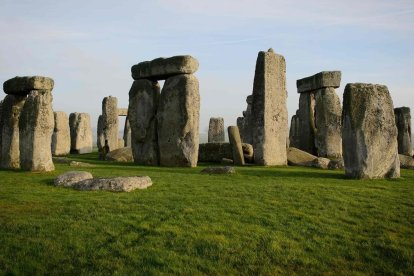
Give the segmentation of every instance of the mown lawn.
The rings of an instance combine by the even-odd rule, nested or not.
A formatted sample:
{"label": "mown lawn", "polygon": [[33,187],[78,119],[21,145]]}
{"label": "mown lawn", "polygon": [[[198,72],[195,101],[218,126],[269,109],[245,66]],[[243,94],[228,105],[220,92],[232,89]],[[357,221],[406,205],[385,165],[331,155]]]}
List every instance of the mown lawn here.
{"label": "mown lawn", "polygon": [[[236,176],[200,175],[203,165],[193,169],[147,167],[97,161],[97,154],[70,157],[76,160],[98,164],[92,168],[73,168],[59,163],[54,173],[31,173],[0,170],[0,274],[188,274],[312,274],[319,273],[342,274],[414,274],[414,171],[402,170],[402,178],[398,180],[357,181],[344,179],[343,172],[294,167],[238,167]],[[87,170],[97,177],[147,175],[151,177],[154,184],[150,188],[129,193],[83,192],[53,186],[53,177],[70,170]]]}

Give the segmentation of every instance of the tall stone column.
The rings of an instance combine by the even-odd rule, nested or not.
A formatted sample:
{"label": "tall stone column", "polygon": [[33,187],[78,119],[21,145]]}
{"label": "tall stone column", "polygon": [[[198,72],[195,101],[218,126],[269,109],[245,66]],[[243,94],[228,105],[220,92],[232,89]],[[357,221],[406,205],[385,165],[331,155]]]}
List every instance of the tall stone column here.
{"label": "tall stone column", "polygon": [[71,153],[80,154],[88,153],[92,152],[92,132],[90,119],[90,115],[87,113],[79,113],[75,112],[70,114],[69,119],[70,132],[71,140]]}
{"label": "tall stone column", "polygon": [[397,129],[398,129],[398,150],[399,154],[408,155],[408,156],[412,156],[412,152],[411,129],[411,121],[410,108],[408,107],[401,107],[399,108],[395,108],[394,111]]}
{"label": "tall stone column", "polygon": [[208,139],[209,144],[210,143],[225,142],[224,124],[224,120],[221,116],[216,118],[212,117],[209,122]]}
{"label": "tall stone column", "polygon": [[119,123],[118,122],[118,101],[116,97],[109,96],[104,98],[102,102],[102,118],[103,132],[104,140],[108,141],[109,150],[111,151],[116,149],[119,147],[118,138]]}
{"label": "tall stone column", "polygon": [[256,65],[253,89],[252,117],[252,128],[254,155],[254,162],[259,165],[287,165],[286,137],[288,137],[288,118],[286,102],[287,95],[286,90],[286,65],[284,57],[275,53],[271,48],[266,52],[259,52]]}
{"label": "tall stone column", "polygon": [[98,151],[101,152],[102,152],[103,148],[105,145],[104,129],[103,120],[103,115],[99,115],[98,117],[97,126],[97,143]]}
{"label": "tall stone column", "polygon": [[68,117],[65,112],[59,111],[54,112],[54,129],[52,137],[52,155],[57,156],[62,156],[66,155],[70,153],[70,136],[69,121]]}
{"label": "tall stone column", "polygon": [[289,147],[292,147],[299,148],[300,138],[300,133],[301,131],[300,126],[300,122],[298,114],[298,110],[297,110],[295,115],[292,116],[291,121],[289,136]]}
{"label": "tall stone column", "polygon": [[157,136],[157,120],[156,116],[157,112],[160,93],[160,87],[157,81],[152,81],[144,79],[134,81],[129,93],[129,99],[128,118],[131,129],[131,146],[135,164],[146,165],[158,165],[159,163],[158,134]]}
{"label": "tall stone column", "polygon": [[387,87],[383,85],[356,83],[351,83],[346,85],[343,98],[342,129],[342,142],[345,171],[346,176],[353,178],[395,178],[400,176],[400,165],[398,152],[397,129],[395,122],[393,103]]}
{"label": "tall stone column", "polygon": [[128,115],[125,120],[124,132],[123,136],[124,142],[124,147],[131,147],[131,138],[132,136],[130,124],[128,117]]}
{"label": "tall stone column", "polygon": [[245,163],[242,145],[239,132],[238,127],[234,126],[229,126],[228,129],[229,142],[230,142],[232,150],[233,163],[236,165],[244,165]]}

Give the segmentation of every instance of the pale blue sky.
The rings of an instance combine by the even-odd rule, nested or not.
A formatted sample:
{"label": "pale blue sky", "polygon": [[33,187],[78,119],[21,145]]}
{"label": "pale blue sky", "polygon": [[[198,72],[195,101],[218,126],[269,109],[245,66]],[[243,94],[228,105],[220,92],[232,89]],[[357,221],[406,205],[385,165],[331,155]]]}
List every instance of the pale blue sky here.
{"label": "pale blue sky", "polygon": [[289,118],[298,107],[298,95],[296,91],[296,80],[324,70],[341,70],[343,75],[341,87],[336,91],[342,100],[344,85],[349,82],[367,82],[385,84],[390,90],[395,107],[404,105],[414,108],[414,91],[412,82],[414,75],[414,1],[351,0],[347,1],[320,1],[222,0],[196,1],[172,0],[138,1],[17,1],[0,0],[0,82],[18,75],[45,75],[55,79],[54,100],[54,109],[69,112],[90,112],[94,127],[101,110],[102,98],[109,95],[118,97],[121,108],[128,106],[128,92],[132,82],[130,67],[141,61],[181,54],[191,54],[199,60],[200,68],[196,74],[200,82],[201,108],[200,130],[205,133],[210,117],[223,116],[227,125],[233,125],[246,107],[245,99],[252,91],[255,63],[258,52],[272,47],[276,52],[285,56],[287,64],[288,104]]}

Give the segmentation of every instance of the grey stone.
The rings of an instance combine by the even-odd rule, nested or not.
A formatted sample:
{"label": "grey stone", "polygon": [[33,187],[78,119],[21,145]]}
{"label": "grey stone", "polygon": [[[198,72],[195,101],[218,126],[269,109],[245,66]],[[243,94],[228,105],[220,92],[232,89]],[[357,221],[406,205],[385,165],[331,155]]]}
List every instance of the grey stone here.
{"label": "grey stone", "polygon": [[254,160],[257,165],[287,165],[286,140],[288,133],[288,115],[286,101],[287,96],[286,89],[286,65],[284,57],[271,51],[266,52],[259,52],[256,65],[253,89],[252,117],[252,128],[254,155]]}
{"label": "grey stone", "polygon": [[149,176],[137,176],[135,177],[121,177],[107,178],[87,179],[73,184],[72,187],[79,190],[103,190],[117,192],[130,192],[136,189],[145,189],[153,184]]}
{"label": "grey stone", "polygon": [[396,178],[400,176],[400,164],[398,154],[397,131],[395,121],[393,103],[387,87],[383,85],[356,83],[346,84],[343,98],[342,129],[342,139],[343,155],[346,176],[353,178]]}
{"label": "grey stone", "polygon": [[301,150],[293,147],[289,147],[287,151],[288,164],[290,165],[297,166],[307,166],[313,162],[313,160],[317,159],[317,156],[312,155],[307,152]]}
{"label": "grey stone", "polygon": [[69,118],[69,122],[71,138],[71,153],[83,154],[92,152],[92,133],[90,119],[90,115],[87,113],[79,113],[75,112],[70,114]]}
{"label": "grey stone", "polygon": [[54,181],[54,185],[56,186],[71,187],[75,184],[81,181],[89,179],[93,179],[93,177],[91,173],[84,171],[69,171],[65,173],[58,176]]}
{"label": "grey stone", "polygon": [[20,95],[24,96],[28,94],[33,90],[49,90],[49,91],[53,90],[54,84],[54,80],[51,78],[39,76],[31,76],[17,77],[10,79],[3,83],[3,89],[6,94]]}
{"label": "grey stone", "polygon": [[20,162],[22,170],[43,172],[52,171],[55,169],[52,159],[51,142],[54,126],[54,115],[52,107],[52,95],[50,90],[32,90],[29,94],[22,109],[19,121],[20,155]]}
{"label": "grey stone", "polygon": [[200,162],[215,162],[220,163],[223,158],[232,159],[232,148],[230,144],[231,143],[204,143],[199,145],[199,149],[198,160]]}
{"label": "grey stone", "polygon": [[118,116],[127,116],[128,112],[128,109],[126,108],[118,108]]}
{"label": "grey stone", "polygon": [[69,166],[74,167],[96,167],[96,165],[84,162],[74,161],[70,161],[69,164]]}
{"label": "grey stone", "polygon": [[123,147],[125,148],[119,148],[113,151],[109,152],[106,156],[106,160],[108,161],[127,162],[133,162],[134,160],[133,161],[132,149],[128,147]]}
{"label": "grey stone", "polygon": [[131,130],[130,123],[128,117],[127,117],[125,121],[124,132],[123,136],[124,142],[124,146],[127,147],[131,147]]}
{"label": "grey stone", "polygon": [[231,164],[232,165],[234,163],[232,159],[224,158],[222,158],[221,163],[221,164],[226,165],[230,165]]}
{"label": "grey stone", "polygon": [[295,115],[292,116],[291,121],[290,129],[289,134],[289,147],[293,147],[298,148],[300,147],[300,138],[301,132],[299,116],[297,115],[299,112],[299,110],[297,110]]}
{"label": "grey stone", "polygon": [[102,152],[103,148],[105,145],[104,129],[103,120],[103,115],[99,115],[97,125],[97,143],[98,151],[101,152]]}
{"label": "grey stone", "polygon": [[208,167],[202,170],[201,173],[206,174],[232,174],[236,173],[236,171],[234,167],[228,166],[225,166],[221,167]]}
{"label": "grey stone", "polygon": [[316,105],[314,93],[301,93],[299,99],[299,108],[297,114],[299,121],[300,132],[299,143],[297,146],[299,150],[300,149],[314,155],[317,155],[317,151],[315,143],[316,129],[314,114],[315,114],[315,105]]}
{"label": "grey stone", "polygon": [[331,161],[330,159],[321,157],[317,157],[311,162],[310,166],[317,168],[324,169],[328,169],[328,167]]}
{"label": "grey stone", "polygon": [[414,158],[412,156],[402,155],[404,154],[399,154],[400,166],[400,168],[409,169],[414,169]]}
{"label": "grey stone", "polygon": [[197,78],[192,75],[178,75],[167,79],[164,84],[161,94],[157,116],[158,120],[158,142],[160,153],[160,165],[165,166],[186,166],[193,167],[197,166],[199,141],[199,117],[200,107],[199,84]]}
{"label": "grey stone", "polygon": [[398,150],[399,154],[401,154],[411,156],[413,148],[412,149],[411,130],[411,121],[410,108],[408,107],[401,107],[399,108],[395,108],[394,111],[397,129],[398,129]]}
{"label": "grey stone", "polygon": [[253,95],[248,95],[246,98],[246,102],[248,105],[252,105],[253,103]]}
{"label": "grey stone", "polygon": [[1,151],[0,158],[1,156],[0,164],[1,168],[12,169],[16,169],[20,168],[20,149],[19,147],[20,143],[19,124],[19,120],[21,115],[21,111],[24,105],[26,98],[25,96],[7,95],[4,99],[2,105],[2,114],[0,123],[1,139],[1,146],[0,144]]}
{"label": "grey stone", "polygon": [[298,93],[302,93],[324,88],[330,87],[337,88],[340,86],[341,78],[341,71],[323,71],[312,76],[304,78],[297,80],[297,85]]}
{"label": "grey stone", "polygon": [[142,79],[160,80],[164,80],[172,76],[183,74],[191,74],[197,71],[199,65],[198,61],[194,57],[187,55],[181,56],[175,56],[168,58],[158,58],[151,61],[147,61],[139,63],[131,67],[132,78],[135,80]]}
{"label": "grey stone", "polygon": [[228,129],[228,135],[229,139],[232,149],[233,161],[235,165],[243,165],[245,164],[242,146],[239,131],[237,126],[229,126]]}
{"label": "grey stone", "polygon": [[104,98],[102,102],[102,114],[103,132],[104,140],[108,140],[109,151],[115,150],[115,149],[119,148],[118,137],[119,126],[118,117],[118,101],[116,97],[109,96]]}
{"label": "grey stone", "polygon": [[52,137],[52,156],[62,156],[66,155],[70,153],[70,136],[69,121],[68,117],[65,112],[60,111],[56,111],[54,114],[54,129]]}
{"label": "grey stone", "polygon": [[70,164],[71,160],[66,157],[58,157],[52,156],[52,159],[54,163],[65,164]]}
{"label": "grey stone", "polygon": [[328,165],[328,169],[344,169],[344,163],[342,158],[340,159],[334,159],[330,161]]}
{"label": "grey stone", "polygon": [[123,148],[125,143],[124,139],[122,138],[118,138],[118,148]]}
{"label": "grey stone", "polygon": [[4,124],[2,120],[2,108],[3,100],[1,100],[0,103],[0,168],[1,166],[1,161],[2,157],[1,159],[2,149],[2,134],[3,124]]}
{"label": "grey stone", "polygon": [[342,158],[341,117],[342,110],[340,100],[336,93],[334,88],[329,87],[327,88],[320,89],[315,92],[315,125],[316,131],[315,140],[318,156],[332,158]]}
{"label": "grey stone", "polygon": [[215,118],[211,117],[209,122],[208,139],[209,144],[213,142],[217,143],[221,142],[225,142],[224,123],[224,119],[221,117]]}
{"label": "grey stone", "polygon": [[157,121],[156,116],[160,93],[160,87],[158,82],[142,79],[133,82],[132,86],[129,92],[129,113],[128,118],[131,129],[131,144],[134,162],[141,165],[159,165],[159,153],[157,137]]}
{"label": "grey stone", "polygon": [[253,163],[254,161],[254,150],[252,144],[242,143],[242,149],[245,162],[246,163]]}

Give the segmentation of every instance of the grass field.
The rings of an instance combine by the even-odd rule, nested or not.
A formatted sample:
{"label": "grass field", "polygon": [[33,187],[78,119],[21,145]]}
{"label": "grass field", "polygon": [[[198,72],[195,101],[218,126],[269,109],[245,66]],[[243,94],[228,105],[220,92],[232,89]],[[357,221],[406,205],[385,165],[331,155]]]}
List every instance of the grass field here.
{"label": "grass field", "polygon": [[[368,180],[360,181],[344,179],[343,172],[296,167],[237,167],[237,174],[224,176],[199,174],[204,165],[194,168],[166,168],[135,166],[131,164],[107,163],[97,160],[96,154],[69,157],[75,160],[98,164],[92,168],[72,168],[65,164],[58,164],[54,173],[31,173],[0,170],[0,274],[188,274],[320,274],[414,274],[414,171],[402,170],[402,178],[397,180]],[[53,186],[53,177],[70,170],[87,170],[97,177],[147,175],[153,179],[153,186],[145,190],[139,190],[129,193],[114,193],[101,191],[83,192]]]}

